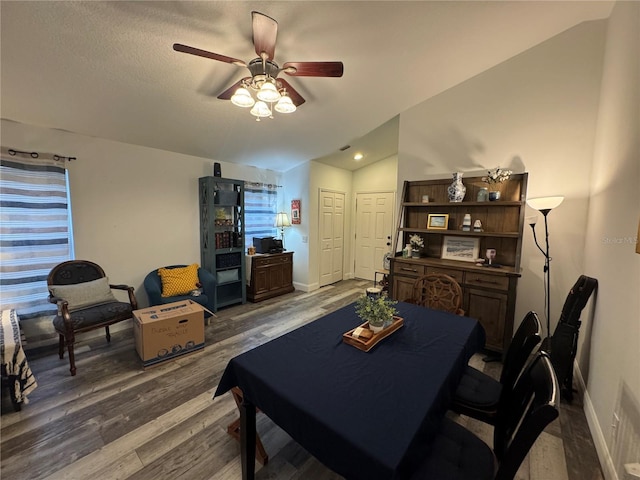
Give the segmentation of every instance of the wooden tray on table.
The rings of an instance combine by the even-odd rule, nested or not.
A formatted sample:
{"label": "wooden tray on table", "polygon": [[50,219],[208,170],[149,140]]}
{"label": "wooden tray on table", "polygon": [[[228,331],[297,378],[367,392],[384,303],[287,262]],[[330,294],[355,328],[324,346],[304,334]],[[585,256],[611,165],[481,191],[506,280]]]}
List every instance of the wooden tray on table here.
{"label": "wooden tray on table", "polygon": [[[368,321],[355,328],[343,334],[343,342],[353,346],[363,351],[367,352],[385,338],[396,331],[403,326],[403,318],[395,315],[393,318],[392,324],[378,333],[373,333],[369,328]],[[359,327],[373,334],[368,339],[363,336],[354,336],[353,334]]]}

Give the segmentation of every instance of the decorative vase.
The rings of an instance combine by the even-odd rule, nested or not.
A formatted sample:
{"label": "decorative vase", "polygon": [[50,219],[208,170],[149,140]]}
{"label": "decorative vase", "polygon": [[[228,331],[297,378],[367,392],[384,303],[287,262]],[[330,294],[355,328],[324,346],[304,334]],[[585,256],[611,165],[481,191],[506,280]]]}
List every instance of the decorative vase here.
{"label": "decorative vase", "polygon": [[457,172],[453,174],[453,181],[451,185],[447,189],[449,201],[452,202],[462,202],[464,198],[466,192],[466,188],[462,182],[463,172]]}
{"label": "decorative vase", "polygon": [[477,196],[477,202],[484,202],[488,201],[489,197],[489,193],[487,188],[483,187],[478,191]]}
{"label": "decorative vase", "polygon": [[500,199],[500,191],[490,191],[489,194],[489,201],[496,201]]}
{"label": "decorative vase", "polygon": [[416,248],[412,249],[411,256],[413,258],[420,258],[421,254],[421,251],[418,249],[414,249]]}

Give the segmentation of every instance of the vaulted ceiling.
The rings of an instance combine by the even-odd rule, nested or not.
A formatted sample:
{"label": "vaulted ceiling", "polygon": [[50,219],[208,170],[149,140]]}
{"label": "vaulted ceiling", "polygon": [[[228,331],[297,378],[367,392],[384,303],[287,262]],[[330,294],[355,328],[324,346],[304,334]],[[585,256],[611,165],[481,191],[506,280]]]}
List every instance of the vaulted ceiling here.
{"label": "vaulted ceiling", "polygon": [[[608,17],[612,2],[446,1],[346,1],[259,1],[179,1],[48,2],[2,1],[0,5],[1,27],[1,53],[0,116],[5,119],[211,159],[284,171],[312,158],[351,169],[393,154],[397,145],[397,114],[583,21]],[[340,78],[284,77],[307,100],[296,112],[257,122],[247,111],[215,97],[249,72],[245,68],[173,51],[172,45],[177,42],[246,61],[256,57],[252,42],[251,11],[256,9],[278,21],[278,34],[274,60],[281,65],[288,61],[343,61],[345,74]],[[363,150],[366,158],[357,165],[350,161],[355,150]],[[347,144],[353,147],[343,153],[338,150]]]}

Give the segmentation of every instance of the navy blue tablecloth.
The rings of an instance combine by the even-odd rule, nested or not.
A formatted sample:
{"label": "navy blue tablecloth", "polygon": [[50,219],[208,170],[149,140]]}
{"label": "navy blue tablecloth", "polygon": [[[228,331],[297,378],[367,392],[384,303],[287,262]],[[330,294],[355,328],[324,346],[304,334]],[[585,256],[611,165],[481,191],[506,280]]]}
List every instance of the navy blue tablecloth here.
{"label": "navy blue tablecloth", "polygon": [[352,304],[232,359],[226,367],[214,396],[220,395],[238,385],[248,400],[259,408],[301,445],[329,468],[350,480],[402,479],[408,476],[421,459],[434,432],[447,409],[469,358],[484,345],[484,331],[476,320],[400,302],[397,307],[405,325],[367,353],[343,342],[341,334],[361,324]]}

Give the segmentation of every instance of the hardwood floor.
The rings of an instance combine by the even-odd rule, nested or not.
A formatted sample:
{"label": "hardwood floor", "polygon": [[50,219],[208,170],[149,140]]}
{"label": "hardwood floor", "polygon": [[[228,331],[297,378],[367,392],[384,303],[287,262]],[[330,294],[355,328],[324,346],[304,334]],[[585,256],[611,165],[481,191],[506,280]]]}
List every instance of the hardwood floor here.
{"label": "hardwood floor", "polygon": [[[225,309],[205,328],[206,344],[204,351],[144,371],[135,351],[131,328],[112,334],[111,344],[107,344],[103,337],[80,341],[76,346],[77,377],[70,377],[67,358],[59,360],[55,349],[38,356],[26,354],[39,385],[20,412],[13,412],[8,396],[3,394],[0,437],[1,477],[8,479],[128,479],[132,480],[199,479],[235,480],[241,478],[238,445],[226,432],[226,428],[238,415],[230,393],[214,400],[212,396],[222,372],[230,358],[351,302],[372,282],[349,280],[309,293],[296,292],[255,304],[241,305]],[[560,420],[553,423],[540,438],[517,475],[519,480],[598,480],[603,478],[582,410],[577,398],[574,405],[563,405]],[[258,414],[258,429],[270,458],[266,467],[258,466],[257,479],[298,480],[325,480],[342,478],[324,467],[262,414]],[[465,417],[454,417],[491,444],[492,428]],[[471,359],[473,365],[495,375],[499,374],[500,363],[485,363],[479,354]]]}

